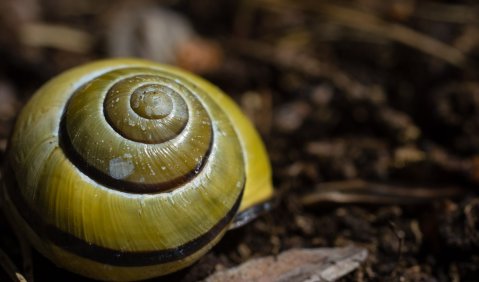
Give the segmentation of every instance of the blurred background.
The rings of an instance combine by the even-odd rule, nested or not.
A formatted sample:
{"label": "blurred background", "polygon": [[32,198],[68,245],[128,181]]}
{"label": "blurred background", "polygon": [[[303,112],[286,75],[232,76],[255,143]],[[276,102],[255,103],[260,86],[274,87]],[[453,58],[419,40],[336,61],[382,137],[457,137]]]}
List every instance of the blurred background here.
{"label": "blurred background", "polygon": [[[202,260],[187,270],[173,276],[176,280],[191,281],[203,279],[216,270],[229,268],[257,257],[277,254],[295,247],[327,247],[353,245],[364,247],[370,252],[368,258],[358,269],[341,279],[345,281],[478,281],[479,271],[479,110],[479,8],[477,1],[417,0],[357,0],[353,1],[267,0],[242,0],[220,1],[209,0],[119,1],[95,0],[0,0],[0,155],[3,160],[9,133],[19,110],[40,85],[64,70],[97,59],[112,57],[139,57],[179,66],[207,78],[235,99],[261,132],[271,157],[278,200],[278,208],[242,229],[232,232]],[[34,272],[37,281],[47,281],[54,277],[79,281],[83,279],[57,269],[34,253]],[[0,245],[18,266],[22,265],[17,244],[11,233],[1,231]],[[0,221],[1,230],[7,230],[3,217]]]}

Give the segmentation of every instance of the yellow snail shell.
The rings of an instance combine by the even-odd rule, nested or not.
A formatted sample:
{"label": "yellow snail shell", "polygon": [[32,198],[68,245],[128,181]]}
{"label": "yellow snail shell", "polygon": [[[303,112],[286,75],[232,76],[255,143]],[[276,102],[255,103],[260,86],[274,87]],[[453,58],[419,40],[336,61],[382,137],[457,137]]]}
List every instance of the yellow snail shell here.
{"label": "yellow snail shell", "polygon": [[115,59],[91,63],[68,71],[51,80],[36,93],[20,113],[11,138],[4,167],[5,184],[1,194],[3,208],[15,228],[26,237],[37,250],[59,266],[88,277],[104,280],[139,280],[167,274],[192,264],[216,244],[233,222],[240,224],[251,219],[243,215],[264,206],[272,196],[271,171],[265,149],[258,134],[233,101],[214,86],[200,78],[175,68],[137,59]]}

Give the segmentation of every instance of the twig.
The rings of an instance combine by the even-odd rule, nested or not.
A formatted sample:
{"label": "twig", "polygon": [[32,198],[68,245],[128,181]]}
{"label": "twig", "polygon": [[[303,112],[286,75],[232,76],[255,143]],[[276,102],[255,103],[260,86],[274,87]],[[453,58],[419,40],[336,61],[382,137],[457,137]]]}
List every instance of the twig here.
{"label": "twig", "polygon": [[287,10],[296,10],[304,12],[312,12],[328,17],[337,23],[346,27],[376,35],[383,38],[398,42],[416,49],[447,62],[458,67],[462,67],[466,61],[465,55],[459,50],[449,45],[424,34],[402,25],[386,21],[376,16],[361,11],[322,1],[296,1],[294,2],[286,0],[259,0],[256,5],[261,5],[262,8],[277,11],[279,6]]}
{"label": "twig", "polygon": [[478,22],[479,10],[477,6],[469,5],[453,4],[447,3],[449,4],[435,2],[423,1],[419,1],[414,16],[423,19],[443,22],[458,23],[462,24],[471,23],[477,24]]}
{"label": "twig", "polygon": [[0,250],[0,264],[4,270],[11,280],[12,281],[23,282],[27,282],[27,281],[19,272],[14,264],[6,253],[1,249]]}
{"label": "twig", "polygon": [[22,266],[24,275],[27,279],[27,281],[32,282],[34,282],[33,271],[33,262],[31,248],[30,244],[25,240],[19,238],[20,249],[22,258]]}
{"label": "twig", "polygon": [[72,52],[81,53],[88,53],[93,46],[93,38],[89,33],[76,29],[65,26],[47,24],[43,23],[28,23],[21,26],[20,35],[21,40],[25,45],[35,47],[50,47]]}
{"label": "twig", "polygon": [[394,185],[383,183],[368,182],[360,179],[349,180],[323,183],[318,185],[314,191],[302,197],[301,201],[303,205],[309,206],[318,204],[322,202],[349,203],[386,204],[414,204],[423,203],[434,199],[458,196],[464,193],[463,189],[459,187],[421,187]]}
{"label": "twig", "polygon": [[[34,282],[33,271],[33,262],[31,250],[31,246],[30,245],[23,234],[11,225],[10,225],[13,232],[14,236],[17,240],[20,247],[21,258],[22,260],[22,271],[23,275],[17,271],[15,266],[8,256],[4,251],[0,249],[0,263],[9,275],[13,273],[17,277],[19,281],[25,281]],[[0,206],[4,203],[0,200]],[[12,279],[14,281],[18,280]]]}
{"label": "twig", "polygon": [[332,81],[334,85],[352,97],[358,99],[370,99],[380,101],[384,100],[384,95],[379,87],[369,87],[362,84],[358,81],[353,79],[344,72],[330,64],[321,61],[312,56],[303,53],[295,49],[282,48],[259,42],[245,39],[246,40],[233,40],[227,43],[231,49],[248,56],[280,67],[289,69],[314,77],[323,77]]}

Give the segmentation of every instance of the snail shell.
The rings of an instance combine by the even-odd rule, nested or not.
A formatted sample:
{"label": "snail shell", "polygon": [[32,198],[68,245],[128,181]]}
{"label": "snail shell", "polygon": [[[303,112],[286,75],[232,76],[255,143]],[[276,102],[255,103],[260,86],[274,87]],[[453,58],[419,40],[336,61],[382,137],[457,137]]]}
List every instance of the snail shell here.
{"label": "snail shell", "polygon": [[135,59],[114,59],[87,64],[64,73],[44,85],[32,98],[19,115],[11,138],[4,168],[5,184],[2,194],[2,205],[13,226],[25,235],[35,248],[59,266],[88,277],[104,280],[139,280],[167,274],[192,264],[217,243],[237,216],[242,224],[245,220],[244,214],[250,214],[268,200],[272,194],[270,165],[263,145],[257,133],[235,104],[217,88],[200,78],[172,67]]}

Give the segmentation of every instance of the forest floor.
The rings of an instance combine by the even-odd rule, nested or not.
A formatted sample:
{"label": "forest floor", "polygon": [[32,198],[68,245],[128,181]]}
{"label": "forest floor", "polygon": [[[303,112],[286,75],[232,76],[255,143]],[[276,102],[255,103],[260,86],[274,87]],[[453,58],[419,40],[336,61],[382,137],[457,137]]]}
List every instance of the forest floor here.
{"label": "forest floor", "polygon": [[[74,1],[46,0],[3,0],[0,4],[0,150],[3,159],[9,134],[18,111],[39,86],[60,72],[91,60],[114,56],[136,56],[175,64],[204,76],[234,98],[260,131],[271,159],[277,204],[273,210],[242,228],[229,232],[213,250],[190,268],[157,281],[169,280],[194,281],[205,278],[216,270],[229,268],[259,257],[279,254],[292,248],[308,248],[358,246],[368,250],[368,258],[356,270],[343,277],[340,281],[479,281],[479,106],[479,6],[473,1],[430,1],[406,0],[312,1],[264,0],[118,1],[115,5],[103,0]],[[51,281],[53,277],[66,281],[84,280],[59,269],[34,252],[35,281]],[[1,231],[0,247],[6,251],[17,265],[21,265],[17,242],[11,233]],[[157,36],[150,35],[173,23],[167,21],[173,21],[174,27]],[[165,17],[158,21],[158,14],[174,15]],[[1,230],[8,229],[2,217]],[[175,36],[189,39],[175,42]]]}

